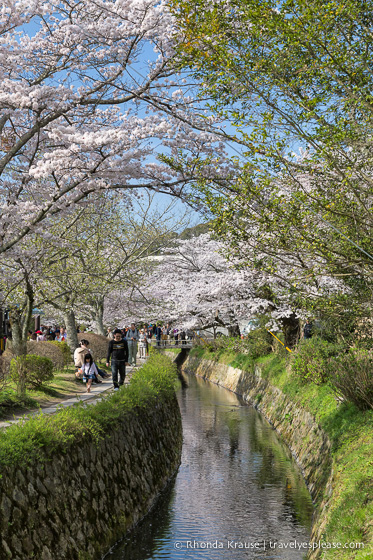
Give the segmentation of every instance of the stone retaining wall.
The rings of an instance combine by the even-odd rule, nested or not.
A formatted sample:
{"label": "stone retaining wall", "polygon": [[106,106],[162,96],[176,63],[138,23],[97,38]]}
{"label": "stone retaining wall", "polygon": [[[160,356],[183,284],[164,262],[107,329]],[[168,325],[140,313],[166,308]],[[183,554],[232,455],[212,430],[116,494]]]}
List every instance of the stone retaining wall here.
{"label": "stone retaining wall", "polygon": [[[322,512],[327,506],[332,494],[332,479],[331,458],[330,454],[331,444],[327,436],[310,413],[292,401],[279,389],[261,377],[261,369],[256,366],[254,372],[245,371],[217,362],[204,359],[189,355],[183,366],[183,370],[190,372],[209,380],[240,395],[249,403],[254,405],[267,419],[282,436],[301,468],[311,495],[317,506],[311,537],[312,541],[322,540],[323,526],[323,519]],[[320,556],[320,549],[309,553],[308,558],[314,560]]]}
{"label": "stone retaining wall", "polygon": [[57,455],[50,461],[41,460],[18,470],[7,468],[2,471],[0,481],[0,519],[1,535],[0,560],[99,560],[110,546],[138,522],[150,508],[156,497],[177,470],[180,463],[182,442],[181,418],[176,396],[166,402],[160,401],[155,408],[130,412],[112,427],[112,431],[97,445],[91,442],[74,446],[65,455]]}

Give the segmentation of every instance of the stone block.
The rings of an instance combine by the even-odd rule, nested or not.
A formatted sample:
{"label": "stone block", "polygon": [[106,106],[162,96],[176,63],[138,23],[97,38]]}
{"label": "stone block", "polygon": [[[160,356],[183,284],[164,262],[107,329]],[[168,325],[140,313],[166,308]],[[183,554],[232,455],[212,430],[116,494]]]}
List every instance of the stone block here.
{"label": "stone block", "polygon": [[22,545],[22,544],[17,534],[16,533],[12,535],[11,540],[11,546],[14,552],[21,555],[23,554]]}
{"label": "stone block", "polygon": [[51,552],[48,547],[44,546],[42,552],[41,556],[41,560],[55,560],[52,555]]}
{"label": "stone block", "polygon": [[12,560],[13,557],[12,552],[9,547],[7,543],[3,538],[1,542],[1,543],[3,551],[5,555],[4,558],[8,558],[11,560]]}
{"label": "stone block", "polygon": [[22,511],[17,507],[13,507],[12,518],[12,522],[11,520],[12,528],[12,532],[18,532],[24,525],[24,515]]}
{"label": "stone block", "polygon": [[37,491],[45,496],[48,496],[48,492],[42,481],[41,481],[39,477],[36,480],[36,485]]}
{"label": "stone block", "polygon": [[27,499],[25,495],[18,487],[14,488],[12,498],[13,498],[13,502],[17,505],[22,509],[27,509],[28,505],[28,503]]}

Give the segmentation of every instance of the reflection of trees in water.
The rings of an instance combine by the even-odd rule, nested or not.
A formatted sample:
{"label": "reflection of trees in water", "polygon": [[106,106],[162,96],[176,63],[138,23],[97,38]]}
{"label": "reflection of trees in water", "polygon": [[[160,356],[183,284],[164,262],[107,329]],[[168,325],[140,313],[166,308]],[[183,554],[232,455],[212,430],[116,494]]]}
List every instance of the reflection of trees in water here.
{"label": "reflection of trees in water", "polygon": [[295,465],[290,451],[284,443],[280,441],[277,434],[260,414],[253,410],[252,418],[249,424],[250,432],[250,444],[252,452],[260,455],[262,459],[259,469],[257,471],[257,478],[258,484],[262,486],[272,485],[282,489],[283,503],[287,517],[299,522],[309,528],[313,509],[309,494],[299,470]]}
{"label": "reflection of trees in water", "polygon": [[114,553],[107,556],[107,558],[113,560],[144,560],[144,558],[153,558],[158,550],[163,547],[165,541],[172,538],[170,531],[173,519],[173,511],[172,506],[175,496],[175,478],[160,496],[152,510],[126,538],[116,545]]}
{"label": "reflection of trees in water", "polygon": [[[240,402],[235,395],[191,376],[188,389],[180,389],[179,402],[183,415],[184,442],[182,464],[175,488],[165,493],[150,516],[121,546],[114,556],[109,556],[115,560],[142,560],[150,558],[186,558],[183,554],[172,550],[174,541],[180,537],[187,539],[196,536],[204,541],[224,535],[237,539],[244,534],[256,539],[276,539],[286,541],[304,531],[297,521],[305,519],[303,525],[309,526],[308,500],[307,491],[298,487],[304,485],[292,465],[292,458],[263,417],[250,407],[239,408]],[[246,557],[237,553],[237,559]],[[302,507],[305,512],[302,517]]]}
{"label": "reflection of trees in water", "polygon": [[[226,452],[230,461],[229,490],[231,494],[226,500],[241,504],[242,498],[242,486],[234,483],[238,472],[247,479],[245,486],[249,502],[257,495],[257,490],[269,487],[276,488],[281,492],[282,514],[290,521],[299,522],[308,527],[312,514],[312,504],[300,472],[296,467],[290,451],[262,415],[252,408],[246,407],[242,418],[238,406],[241,402],[236,396],[198,378],[195,383],[203,388],[208,384],[208,390],[199,392],[188,406],[192,405],[192,413],[188,421],[193,432],[203,434],[206,439],[199,442],[197,459],[200,477],[214,478],[214,472],[206,472],[205,463],[220,465]],[[228,435],[229,448],[228,453],[224,433]],[[189,390],[193,390],[194,382],[192,377]],[[253,488],[253,476],[256,484],[257,489]]]}

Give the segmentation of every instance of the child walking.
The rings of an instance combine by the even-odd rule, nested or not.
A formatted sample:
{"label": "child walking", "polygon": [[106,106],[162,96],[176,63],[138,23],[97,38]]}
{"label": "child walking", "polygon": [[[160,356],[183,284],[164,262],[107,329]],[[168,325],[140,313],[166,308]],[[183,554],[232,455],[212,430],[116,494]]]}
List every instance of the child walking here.
{"label": "child walking", "polygon": [[97,368],[90,353],[86,353],[84,357],[84,363],[82,367],[83,378],[83,382],[88,384],[87,385],[87,393],[91,393],[91,389],[92,381],[98,374]]}

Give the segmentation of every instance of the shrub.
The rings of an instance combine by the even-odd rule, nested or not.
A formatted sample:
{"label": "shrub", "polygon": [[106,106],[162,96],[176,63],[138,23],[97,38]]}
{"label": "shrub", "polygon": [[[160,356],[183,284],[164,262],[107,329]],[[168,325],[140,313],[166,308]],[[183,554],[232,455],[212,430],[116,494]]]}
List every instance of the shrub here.
{"label": "shrub", "polygon": [[272,351],[272,342],[273,338],[271,334],[264,328],[259,328],[249,332],[247,338],[247,344],[249,349],[249,353],[254,359],[263,356],[270,354]]}
{"label": "shrub", "polygon": [[10,372],[12,380],[15,382],[20,393],[24,393],[25,387],[34,388],[39,387],[43,384],[53,380],[53,362],[49,358],[36,355],[25,355],[12,359],[10,367]]}
{"label": "shrub", "polygon": [[13,354],[10,348],[8,346],[1,356],[3,370],[5,375],[9,375],[10,369],[10,365],[11,361],[13,358]]}
{"label": "shrub", "polygon": [[0,390],[3,390],[7,384],[8,380],[9,367],[9,363],[7,361],[5,357],[5,360],[3,356],[4,355],[0,356]]}
{"label": "shrub", "polygon": [[[53,342],[41,342],[31,341],[27,343],[27,355],[35,355],[48,358],[51,360],[55,369],[63,369],[65,365],[65,356],[59,344],[67,344],[65,343],[57,343],[57,345]],[[69,364],[71,361],[71,356],[69,351]]]}
{"label": "shrub", "polygon": [[70,365],[72,361],[72,358],[70,349],[66,341],[61,342],[57,341],[51,341],[51,344],[55,345],[58,349],[59,348],[62,354],[64,362],[64,367],[66,367]]}
{"label": "shrub", "polygon": [[323,340],[319,337],[315,336],[310,339],[302,340],[297,349],[293,352],[291,360],[291,369],[294,374],[306,381],[311,381],[318,385],[326,382],[328,377],[329,362],[330,358],[336,356],[344,351],[344,347],[340,344],[333,344]]}
{"label": "shrub", "polygon": [[208,349],[212,352],[220,350],[225,350],[237,353],[250,355],[254,359],[271,353],[272,349],[271,342],[272,344],[272,338],[265,328],[259,328],[250,332],[246,338],[242,340],[237,337],[227,338],[229,337],[220,337],[213,341],[209,341],[208,345]]}
{"label": "shrub", "polygon": [[365,410],[373,407],[373,358],[371,353],[365,350],[359,350],[353,349],[347,354],[331,359],[329,365],[329,371],[330,383],[335,392],[341,396],[347,401],[354,403],[360,410]]}
{"label": "shrub", "polygon": [[99,360],[106,359],[109,341],[105,336],[93,333],[78,333],[78,340],[85,339],[89,341],[89,347],[92,351],[93,356],[96,361]]}

